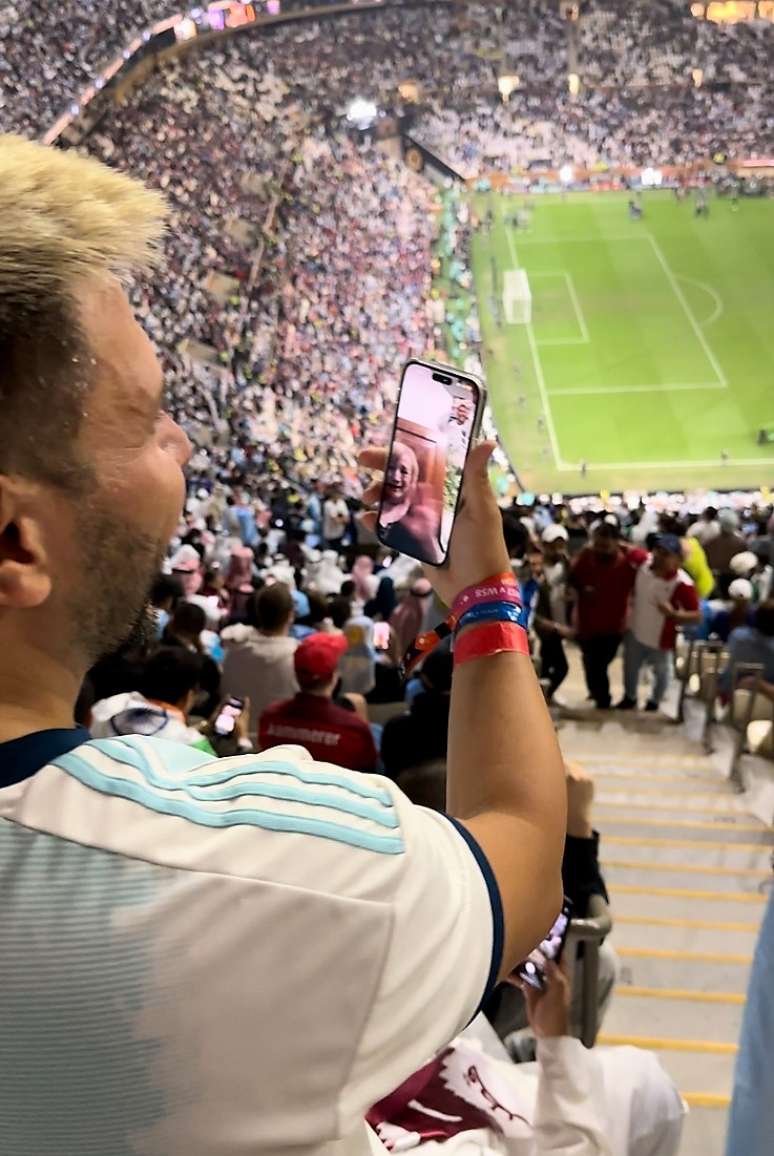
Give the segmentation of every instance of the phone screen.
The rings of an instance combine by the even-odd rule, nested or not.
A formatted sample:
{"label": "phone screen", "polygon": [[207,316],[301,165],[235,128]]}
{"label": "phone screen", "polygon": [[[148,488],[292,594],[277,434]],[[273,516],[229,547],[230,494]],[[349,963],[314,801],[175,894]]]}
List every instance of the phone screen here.
{"label": "phone screen", "polygon": [[545,989],[545,965],[547,961],[560,962],[571,919],[571,901],[565,898],[560,912],[554,924],[546,937],[541,943],[516,969],[517,976],[539,990]]}
{"label": "phone screen", "polygon": [[375,622],[373,629],[374,646],[376,650],[385,651],[389,649],[391,638],[391,629],[389,623],[383,622]]}
{"label": "phone screen", "polygon": [[235,728],[237,719],[241,714],[244,708],[244,701],[240,699],[231,697],[223,705],[214,723],[214,730],[216,734],[225,737],[232,734]]}
{"label": "phone screen", "polygon": [[474,436],[481,399],[479,386],[475,381],[448,368],[410,361],[405,367],[400,389],[395,427],[383,486],[377,525],[378,537],[382,543],[402,553],[439,566],[445,561],[458,504],[465,462]]}

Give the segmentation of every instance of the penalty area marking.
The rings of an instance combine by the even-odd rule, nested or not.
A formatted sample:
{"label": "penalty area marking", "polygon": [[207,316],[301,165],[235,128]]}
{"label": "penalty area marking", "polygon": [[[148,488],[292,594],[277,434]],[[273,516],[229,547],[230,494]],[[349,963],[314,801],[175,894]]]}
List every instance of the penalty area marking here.
{"label": "penalty area marking", "polygon": [[669,265],[665,256],[660,246],[652,234],[646,233],[658,261],[678,301],[681,306],[692,329],[702,349],[718,380],[725,389],[729,386],[726,376],[708,342],[689,305],[673,271]]}
{"label": "penalty area marking", "polygon": [[714,305],[713,311],[708,318],[698,322],[701,327],[705,328],[713,324],[717,321],[724,311],[724,304],[719,294],[709,285],[706,282],[682,275],[676,275],[677,280],[700,289],[713,299]]}
{"label": "penalty area marking", "polygon": [[566,285],[568,297],[574,309],[580,337],[535,339],[538,347],[572,346],[590,344],[591,339],[580,302],[572,276],[567,270],[543,271],[538,270],[527,274],[530,282],[538,278],[554,278],[563,279]]}
{"label": "penalty area marking", "polygon": [[[528,322],[524,326],[527,335],[530,352],[534,367],[543,412],[545,419],[551,450],[555,465],[559,470],[567,468],[562,461],[559,449],[557,437],[541,362],[532,324]],[[512,236],[512,231],[500,215],[500,222],[505,231],[512,262],[513,268],[520,268],[518,257]]]}

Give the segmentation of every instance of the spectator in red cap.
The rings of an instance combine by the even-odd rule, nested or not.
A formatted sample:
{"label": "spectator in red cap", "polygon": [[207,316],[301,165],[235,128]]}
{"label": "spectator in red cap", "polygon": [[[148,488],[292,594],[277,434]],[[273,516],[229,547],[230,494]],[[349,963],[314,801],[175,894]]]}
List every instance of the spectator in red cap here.
{"label": "spectator in red cap", "polygon": [[337,705],[333,700],[338,677],[337,667],[340,659],[347,649],[348,643],[344,635],[316,633],[304,639],[297,648],[294,657],[295,674],[300,690],[294,698],[269,706],[261,715],[258,734],[260,749],[265,750],[277,745],[293,744],[305,747],[316,761],[329,762],[352,770],[373,771],[377,768],[378,754],[370,728],[367,723],[350,709]]}

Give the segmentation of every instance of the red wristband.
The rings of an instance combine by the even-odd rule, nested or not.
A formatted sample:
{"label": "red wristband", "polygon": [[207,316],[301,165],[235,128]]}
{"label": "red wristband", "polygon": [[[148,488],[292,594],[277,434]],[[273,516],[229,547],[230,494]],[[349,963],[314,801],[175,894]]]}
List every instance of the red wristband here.
{"label": "red wristband", "polygon": [[519,586],[512,573],[498,575],[466,588],[457,595],[452,606],[452,613],[457,620],[467,610],[478,604],[495,601],[505,601],[521,605],[521,598]]}
{"label": "red wristband", "polygon": [[511,652],[529,655],[529,649],[527,633],[521,626],[511,623],[496,622],[469,627],[454,644],[453,654],[455,667],[476,659],[504,652]]}

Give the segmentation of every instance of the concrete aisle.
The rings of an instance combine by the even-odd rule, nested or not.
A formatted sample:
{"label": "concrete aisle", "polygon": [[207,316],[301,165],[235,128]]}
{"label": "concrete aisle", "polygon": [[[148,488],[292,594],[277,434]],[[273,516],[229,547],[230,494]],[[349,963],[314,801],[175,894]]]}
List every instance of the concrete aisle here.
{"label": "concrete aisle", "polygon": [[596,786],[595,824],[600,831],[603,869],[610,890],[615,926],[611,940],[621,959],[621,980],[600,1033],[600,1044],[635,1044],[654,1049],[690,1106],[680,1156],[722,1156],[738,1038],[753,951],[770,883],[774,832],[745,811],[744,804],[727,783],[724,770],[677,726],[646,715],[588,711],[575,660],[570,678],[559,694],[571,707],[572,720],[558,723],[564,756],[579,762],[593,774]]}

